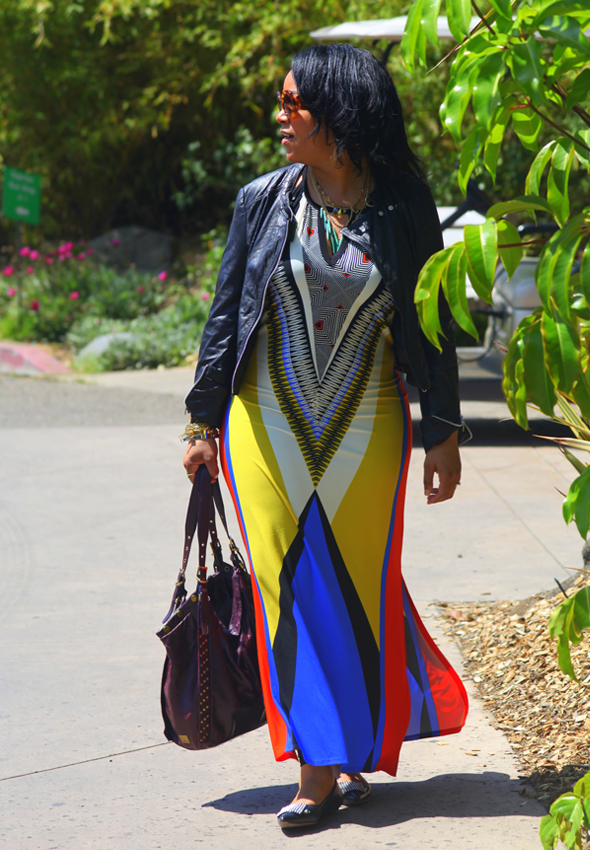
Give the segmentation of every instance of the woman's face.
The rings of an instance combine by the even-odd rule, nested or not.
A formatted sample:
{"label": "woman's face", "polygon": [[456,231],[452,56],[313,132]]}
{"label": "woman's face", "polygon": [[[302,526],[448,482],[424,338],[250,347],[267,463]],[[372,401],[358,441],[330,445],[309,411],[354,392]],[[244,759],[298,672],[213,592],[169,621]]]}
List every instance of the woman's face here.
{"label": "woman's face", "polygon": [[[333,145],[326,142],[325,133],[321,132],[314,135],[310,135],[316,126],[316,121],[309,111],[302,109],[289,114],[284,110],[280,110],[275,118],[281,127],[282,143],[287,158],[290,163],[300,163],[319,166],[326,163],[332,155]],[[284,89],[297,95],[297,88],[293,74],[289,72],[284,81]]]}

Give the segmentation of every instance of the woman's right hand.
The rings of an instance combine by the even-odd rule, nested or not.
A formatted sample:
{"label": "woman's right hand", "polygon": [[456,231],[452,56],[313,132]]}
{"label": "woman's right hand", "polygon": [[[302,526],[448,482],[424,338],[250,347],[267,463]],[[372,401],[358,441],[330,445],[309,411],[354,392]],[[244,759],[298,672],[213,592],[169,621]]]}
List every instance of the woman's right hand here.
{"label": "woman's right hand", "polygon": [[183,464],[191,482],[194,480],[194,475],[200,465],[204,462],[213,481],[218,479],[219,471],[217,460],[218,454],[218,447],[215,439],[211,438],[204,440],[190,440],[183,460]]}

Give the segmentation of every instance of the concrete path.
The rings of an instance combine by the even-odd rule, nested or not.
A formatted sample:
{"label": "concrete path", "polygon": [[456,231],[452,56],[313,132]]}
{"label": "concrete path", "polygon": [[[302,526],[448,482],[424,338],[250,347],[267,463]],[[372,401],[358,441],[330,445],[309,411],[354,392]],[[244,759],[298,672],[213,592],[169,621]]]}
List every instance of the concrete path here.
{"label": "concrete path", "polygon": [[[520,796],[517,770],[504,735],[491,728],[470,682],[471,713],[462,735],[405,744],[397,779],[377,773],[375,800],[363,810],[342,810],[313,833],[283,837],[273,815],[293,794],[298,766],[273,762],[265,728],[206,753],[189,753],[163,740],[158,687],[164,651],[154,633],[166,610],[179,560],[188,485],[180,464],[183,449],[177,438],[183,426],[181,397],[190,381],[190,370],[165,372],[102,376],[86,384],[0,377],[0,591],[5,637],[0,650],[0,846],[12,850],[150,850],[198,846],[236,850],[284,847],[286,842],[326,850],[384,847],[538,850],[539,804]],[[458,650],[443,635],[431,601],[525,597],[568,575],[566,568],[580,564],[581,541],[561,521],[559,494],[573,476],[552,447],[508,444],[472,444],[464,450],[463,484],[454,502],[427,508],[421,494],[421,449],[414,450],[408,493],[404,563],[407,582],[430,631],[459,670]]]}

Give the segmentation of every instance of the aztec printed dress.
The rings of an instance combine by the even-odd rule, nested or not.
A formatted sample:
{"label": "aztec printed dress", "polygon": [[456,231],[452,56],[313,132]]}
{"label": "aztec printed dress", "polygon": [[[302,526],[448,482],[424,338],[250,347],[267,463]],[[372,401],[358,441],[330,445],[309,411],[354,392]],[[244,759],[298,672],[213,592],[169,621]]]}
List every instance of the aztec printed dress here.
{"label": "aztec printed dress", "polygon": [[275,756],[279,761],[299,753],[312,765],[340,764],[345,772],[384,770],[395,775],[402,741],[458,732],[464,724],[468,701],[461,681],[426,632],[402,580],[401,571],[404,496],[411,445],[411,426],[406,395],[397,378],[390,324],[395,305],[370,257],[344,238],[334,256],[329,256],[320,209],[301,191],[296,234],[268,286],[265,316],[239,392],[229,405],[222,441],[222,466],[235,503],[253,573],[259,659],[269,728]]}

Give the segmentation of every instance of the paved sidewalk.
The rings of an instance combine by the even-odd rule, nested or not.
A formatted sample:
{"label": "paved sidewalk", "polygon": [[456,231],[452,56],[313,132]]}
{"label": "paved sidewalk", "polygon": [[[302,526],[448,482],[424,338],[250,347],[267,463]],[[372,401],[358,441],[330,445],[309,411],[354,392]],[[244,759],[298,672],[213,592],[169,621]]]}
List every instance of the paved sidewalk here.
{"label": "paved sidewalk", "polygon": [[[0,595],[6,638],[0,651],[1,695],[0,846],[15,850],[115,850],[204,847],[242,850],[284,847],[287,841],[322,850],[383,847],[539,850],[538,823],[543,811],[537,803],[520,796],[516,767],[504,735],[492,728],[474,692],[467,727],[461,735],[404,745],[398,778],[377,774],[375,800],[363,810],[342,810],[310,835],[285,837],[278,828],[273,814],[292,795],[298,766],[273,763],[265,728],[207,753],[189,753],[163,741],[158,685],[164,652],[154,633],[168,603],[179,559],[188,486],[181,469],[182,398],[192,370],[96,377],[83,384],[0,378]],[[456,666],[461,666],[457,650],[443,635],[431,600],[520,598],[550,586],[580,562],[581,540],[561,521],[559,494],[574,475],[551,446],[473,444],[465,449],[463,483],[455,501],[427,508],[421,494],[421,449],[415,449],[409,480],[404,558],[406,580],[429,629]]]}

